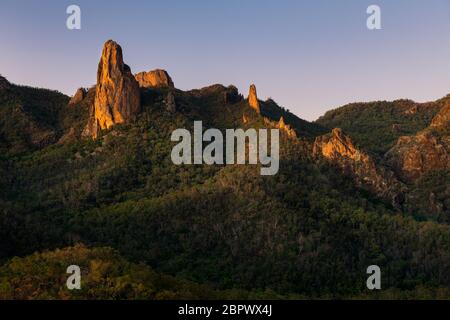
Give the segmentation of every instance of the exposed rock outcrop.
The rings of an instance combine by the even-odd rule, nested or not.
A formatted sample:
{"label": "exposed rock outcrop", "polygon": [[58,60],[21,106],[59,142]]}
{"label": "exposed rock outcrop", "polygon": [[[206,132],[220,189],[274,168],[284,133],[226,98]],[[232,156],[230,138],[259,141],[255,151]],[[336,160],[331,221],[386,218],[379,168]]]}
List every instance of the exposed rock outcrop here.
{"label": "exposed rock outcrop", "polygon": [[441,138],[433,136],[434,135],[426,130],[414,136],[404,136],[399,138],[396,144],[385,156],[388,163],[390,163],[400,177],[407,181],[412,182],[419,178],[425,173],[432,170],[438,170],[450,167],[450,159],[448,146],[450,145],[447,136],[447,142]]}
{"label": "exposed rock outcrop", "polygon": [[80,102],[85,98],[87,93],[86,89],[82,88],[79,88],[69,102],[70,105],[76,104]]}
{"label": "exposed rock outcrop", "polygon": [[447,102],[437,114],[433,119],[430,126],[431,128],[435,128],[448,127],[450,124],[450,102]]}
{"label": "exposed rock outcrop", "polygon": [[371,157],[366,153],[356,147],[350,137],[344,134],[341,129],[335,127],[330,134],[323,135],[316,138],[313,147],[313,154],[316,156],[322,156],[341,168],[345,174],[353,177],[357,185],[366,187],[372,192],[382,198],[387,199],[392,203],[394,207],[399,207],[403,200],[403,194],[405,187],[397,180],[392,172],[380,166],[377,166]]}
{"label": "exposed rock outcrop", "polygon": [[408,182],[414,182],[428,172],[431,171],[441,170],[450,168],[450,137],[448,129],[450,121],[450,103],[446,103],[433,119],[429,127],[425,129],[413,136],[403,136],[398,139],[396,144],[386,153],[385,158],[387,162],[391,165],[399,177]]}
{"label": "exposed rock outcrop", "polygon": [[249,89],[248,102],[250,107],[254,109],[257,113],[260,113],[260,107],[259,102],[257,96],[256,86],[253,84],[252,84]]}
{"label": "exposed rock outcrop", "polygon": [[283,116],[281,116],[278,123],[278,127],[279,129],[284,131],[289,137],[293,137],[296,138],[297,136],[296,132],[291,125],[286,124]]}
{"label": "exposed rock outcrop", "polygon": [[99,65],[98,69],[96,91],[92,115],[85,129],[83,134],[97,137],[98,130],[109,128],[116,124],[131,122],[141,110],[139,85],[132,74],[128,65],[124,64],[121,47],[115,42],[110,40],[105,43]]}
{"label": "exposed rock outcrop", "polygon": [[160,69],[156,69],[148,72],[141,72],[135,75],[135,77],[138,82],[140,87],[144,88],[159,87],[167,87],[174,88],[174,84],[171,78],[168,73],[164,70]]}
{"label": "exposed rock outcrop", "polygon": [[285,123],[284,117],[282,115],[277,123],[277,121],[273,121],[267,117],[263,117],[263,120],[266,125],[270,127],[279,129],[287,135],[288,137],[293,138],[297,138],[297,134],[294,128],[290,125]]}
{"label": "exposed rock outcrop", "polygon": [[330,134],[324,135],[316,138],[314,145],[313,154],[321,154],[325,157],[332,160],[339,160],[341,157],[350,159],[354,161],[361,161],[366,155],[361,153],[355,146],[351,138],[344,134],[340,128],[334,128]]}

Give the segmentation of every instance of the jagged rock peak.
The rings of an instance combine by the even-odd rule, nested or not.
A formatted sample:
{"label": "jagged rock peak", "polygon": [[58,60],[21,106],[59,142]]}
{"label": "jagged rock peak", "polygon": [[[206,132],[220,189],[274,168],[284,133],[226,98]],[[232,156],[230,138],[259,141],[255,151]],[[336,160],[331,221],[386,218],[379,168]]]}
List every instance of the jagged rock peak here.
{"label": "jagged rock peak", "polygon": [[126,123],[132,121],[141,110],[139,85],[132,74],[129,66],[124,63],[121,48],[116,42],[109,40],[104,44],[102,55],[98,67],[96,91],[93,110],[93,122],[88,123],[87,130],[92,137],[96,137],[99,129],[104,129],[120,123]]}
{"label": "jagged rock peak", "polygon": [[249,106],[253,108],[257,113],[260,113],[260,107],[259,102],[257,96],[256,86],[253,84],[251,84],[249,90],[248,100]]}
{"label": "jagged rock peak", "polygon": [[344,134],[340,128],[334,128],[330,134],[323,135],[316,138],[313,147],[313,154],[316,156],[322,156],[334,164],[341,168],[344,173],[353,177],[357,185],[364,186],[380,197],[390,201],[394,207],[399,208],[404,199],[405,186],[397,180],[392,172],[381,166],[378,166],[370,156],[365,152],[357,148],[350,137]]}
{"label": "jagged rock peak", "polygon": [[83,88],[79,88],[73,96],[69,102],[69,104],[75,104],[80,102],[86,97],[87,91],[87,90]]}
{"label": "jagged rock peak", "polygon": [[297,138],[297,134],[295,130],[291,125],[287,124],[286,123],[283,116],[281,116],[278,122],[271,119],[270,118],[264,117],[263,118],[264,123],[269,127],[276,128],[287,134],[288,137],[293,138]]}
{"label": "jagged rock peak", "polygon": [[297,137],[296,131],[293,129],[291,125],[287,124],[286,123],[283,116],[281,116],[278,123],[277,127],[282,130],[284,130],[289,137]]}
{"label": "jagged rock peak", "polygon": [[315,140],[313,154],[318,154],[320,153],[327,158],[331,159],[335,159],[339,157],[346,157],[355,160],[360,160],[361,154],[354,144],[350,137],[344,134],[340,128],[334,128],[330,134],[318,137]]}
{"label": "jagged rock peak", "polygon": [[145,72],[141,72],[135,75],[135,77],[138,82],[140,87],[144,88],[157,87],[169,87],[174,88],[174,84],[169,74],[164,70],[160,69],[156,69],[151,71]]}

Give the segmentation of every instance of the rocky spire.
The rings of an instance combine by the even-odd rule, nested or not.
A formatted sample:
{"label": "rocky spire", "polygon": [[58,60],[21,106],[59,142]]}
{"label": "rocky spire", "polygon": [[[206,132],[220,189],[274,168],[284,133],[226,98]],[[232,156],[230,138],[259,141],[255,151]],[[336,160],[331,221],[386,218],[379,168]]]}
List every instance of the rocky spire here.
{"label": "rocky spire", "polygon": [[257,113],[260,113],[260,107],[259,102],[257,96],[256,86],[253,83],[251,86],[250,84],[248,99],[249,106],[253,108]]}
{"label": "rocky spire", "polygon": [[[132,74],[128,65],[124,64],[122,54],[122,48],[115,42],[110,40],[105,43],[100,61],[98,66],[96,92],[95,96],[93,113],[96,129],[104,129],[120,123],[126,123],[132,120],[141,111],[139,85]],[[91,132],[91,136],[96,136],[96,132]]]}
{"label": "rocky spire", "polygon": [[279,120],[279,121],[278,125],[280,129],[284,129],[286,126],[286,124],[283,116],[281,116]]}
{"label": "rocky spire", "polygon": [[285,131],[289,137],[297,137],[297,135],[295,131],[292,127],[291,125],[286,124],[286,123],[283,116],[281,116],[278,123],[277,127],[280,129]]}
{"label": "rocky spire", "polygon": [[160,69],[156,69],[148,72],[141,72],[135,75],[135,77],[138,82],[140,87],[146,88],[153,87],[167,87],[174,88],[174,84],[171,78],[168,73],[164,70]]}

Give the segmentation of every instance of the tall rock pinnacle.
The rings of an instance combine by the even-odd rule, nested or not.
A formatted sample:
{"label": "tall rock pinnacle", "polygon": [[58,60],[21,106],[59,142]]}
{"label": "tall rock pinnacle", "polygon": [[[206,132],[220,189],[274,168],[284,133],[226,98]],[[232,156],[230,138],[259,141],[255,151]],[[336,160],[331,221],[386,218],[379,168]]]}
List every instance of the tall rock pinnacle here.
{"label": "tall rock pinnacle", "polygon": [[[132,74],[128,65],[124,64],[121,47],[115,42],[110,40],[105,43],[100,61],[98,66],[96,92],[95,96],[93,113],[95,125],[99,129],[106,129],[116,124],[129,122],[141,111],[139,85]],[[96,137],[96,132],[91,132],[92,136]]]}
{"label": "tall rock pinnacle", "polygon": [[259,102],[257,96],[256,86],[253,84],[250,86],[248,100],[249,106],[253,108],[257,113],[260,113],[260,107]]}

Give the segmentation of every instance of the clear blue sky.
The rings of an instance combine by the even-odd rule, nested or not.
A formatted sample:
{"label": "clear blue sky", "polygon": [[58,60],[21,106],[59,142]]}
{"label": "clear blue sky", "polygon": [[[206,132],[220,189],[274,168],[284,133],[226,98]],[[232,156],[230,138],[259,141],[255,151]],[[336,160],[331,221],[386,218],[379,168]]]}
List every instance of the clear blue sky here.
{"label": "clear blue sky", "polygon": [[[70,95],[80,86],[89,86],[95,83],[97,66],[103,43],[110,38],[116,40],[123,48],[125,61],[134,73],[155,68],[164,68],[170,73],[177,87],[184,90],[202,87],[213,83],[234,84],[247,96],[249,83],[256,83],[260,100],[270,97],[302,118],[314,120],[327,110],[349,102],[409,98],[419,101],[433,100],[450,93],[450,0],[348,0],[344,1],[320,0],[303,1],[299,0],[201,0],[129,1],[0,0],[0,73],[15,83],[56,89]],[[71,31],[66,28],[66,7],[71,4],[78,4],[82,11],[82,31]],[[378,4],[382,11],[382,30],[370,31],[366,28],[366,7],[371,4]]]}

